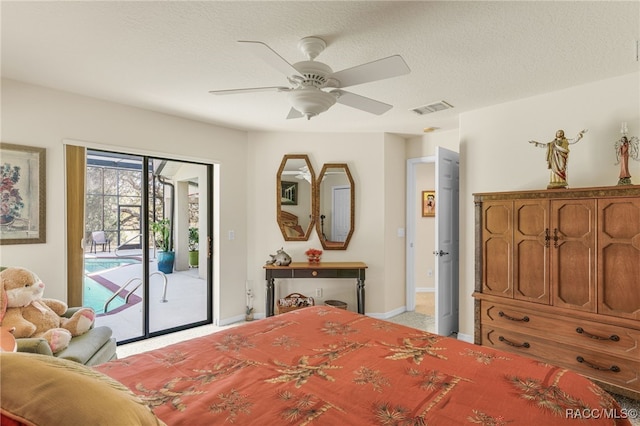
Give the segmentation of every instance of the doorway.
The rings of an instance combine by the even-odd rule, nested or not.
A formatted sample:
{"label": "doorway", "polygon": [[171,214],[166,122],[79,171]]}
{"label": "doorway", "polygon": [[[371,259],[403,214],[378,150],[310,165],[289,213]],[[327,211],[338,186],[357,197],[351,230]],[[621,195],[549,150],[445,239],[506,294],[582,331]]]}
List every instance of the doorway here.
{"label": "doorway", "polygon": [[[212,191],[213,165],[96,150],[86,150],[86,187],[85,234],[88,240],[95,231],[103,231],[111,245],[108,250],[84,251],[84,268],[83,305],[92,307],[97,312],[96,325],[105,325],[111,328],[119,344],[140,340],[212,322],[212,278],[210,245],[212,228]],[[200,247],[198,263],[189,262],[189,252]],[[85,247],[95,246],[87,240]],[[198,236],[194,244],[194,233]]]}
{"label": "doorway", "polygon": [[336,186],[332,187],[332,202],[331,225],[331,235],[329,239],[330,241],[341,242],[345,242],[351,228],[351,187],[347,185],[348,186]]}
{"label": "doorway", "polygon": [[[458,153],[438,147],[435,156],[416,158],[407,160],[407,182],[406,281],[406,310],[416,311],[416,301],[420,292],[420,303],[433,299],[435,326],[437,334],[449,335],[458,331],[458,273],[459,243],[458,229],[459,223],[459,168]],[[435,186],[435,217],[422,214],[422,191],[431,191]],[[433,168],[428,180],[419,180],[419,172],[424,173],[423,166]],[[430,220],[430,228],[424,226]],[[419,288],[416,283],[425,286]]]}

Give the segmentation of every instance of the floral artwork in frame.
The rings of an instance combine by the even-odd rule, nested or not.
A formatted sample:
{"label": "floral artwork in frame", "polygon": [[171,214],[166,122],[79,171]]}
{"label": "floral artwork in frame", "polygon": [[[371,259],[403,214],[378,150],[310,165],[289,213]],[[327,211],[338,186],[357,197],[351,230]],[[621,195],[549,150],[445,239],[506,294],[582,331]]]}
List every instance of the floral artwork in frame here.
{"label": "floral artwork in frame", "polygon": [[281,205],[298,205],[298,182],[293,182],[281,181]]}
{"label": "floral artwork in frame", "polygon": [[46,243],[46,188],[45,184],[46,168],[46,149],[42,148],[4,143],[0,143],[0,167],[2,174],[0,185],[0,245],[42,243]]}
{"label": "floral artwork in frame", "polygon": [[431,190],[432,191],[422,191],[422,217],[435,217],[436,206],[436,202],[435,191]]}

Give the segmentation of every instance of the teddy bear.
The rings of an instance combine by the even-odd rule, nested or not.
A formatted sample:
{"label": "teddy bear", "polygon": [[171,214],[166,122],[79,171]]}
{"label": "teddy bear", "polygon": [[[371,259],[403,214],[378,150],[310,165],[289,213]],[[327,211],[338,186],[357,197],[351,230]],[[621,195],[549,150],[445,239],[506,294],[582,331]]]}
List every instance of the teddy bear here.
{"label": "teddy bear", "polygon": [[27,269],[18,267],[9,267],[0,272],[0,325],[4,328],[11,330],[15,338],[40,337],[46,339],[53,353],[57,353],[68,347],[71,338],[85,333],[92,327],[95,317],[95,312],[90,308],[81,308],[69,318],[61,317],[68,309],[67,304],[59,300],[42,298],[46,286],[36,274]]}

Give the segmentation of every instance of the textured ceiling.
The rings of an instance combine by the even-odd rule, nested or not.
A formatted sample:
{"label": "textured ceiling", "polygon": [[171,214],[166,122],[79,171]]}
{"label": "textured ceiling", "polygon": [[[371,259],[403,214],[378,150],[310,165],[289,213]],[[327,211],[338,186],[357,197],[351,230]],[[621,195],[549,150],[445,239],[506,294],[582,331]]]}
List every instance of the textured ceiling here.
{"label": "textured ceiling", "polygon": [[[234,128],[273,131],[387,132],[420,135],[424,127],[455,128],[462,112],[637,71],[637,42],[640,38],[640,2],[597,1],[475,2],[396,1],[354,2],[347,1],[257,2],[230,1],[48,2],[1,2],[2,76],[8,78]],[[317,59],[337,71],[399,53],[411,68],[411,74],[350,87],[348,91],[395,105],[387,114],[376,116],[338,104],[310,121],[303,119],[285,120],[290,107],[284,93],[267,92],[215,97],[208,90],[287,85],[287,78],[238,45],[237,40],[262,40],[292,64],[305,59],[296,46],[299,39],[308,36],[323,37],[328,46]],[[420,117],[409,109],[444,99],[455,108]]]}

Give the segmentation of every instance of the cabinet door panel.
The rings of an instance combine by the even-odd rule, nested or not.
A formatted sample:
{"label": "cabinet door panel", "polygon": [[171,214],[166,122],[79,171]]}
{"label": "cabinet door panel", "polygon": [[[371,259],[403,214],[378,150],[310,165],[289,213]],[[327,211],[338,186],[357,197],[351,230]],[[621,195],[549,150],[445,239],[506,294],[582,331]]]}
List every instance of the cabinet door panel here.
{"label": "cabinet door panel", "polygon": [[483,206],[482,226],[483,250],[482,266],[483,274],[483,292],[490,294],[512,297],[513,293],[513,280],[511,267],[512,237],[512,214],[513,204],[510,200],[502,202],[486,202]]}
{"label": "cabinet door panel", "polygon": [[598,312],[600,313],[639,320],[640,316],[640,198],[623,198],[621,199],[599,200],[599,224],[598,245],[600,256],[598,263]]}
{"label": "cabinet door panel", "polygon": [[514,262],[514,298],[540,303],[548,304],[550,299],[549,278],[548,242],[546,238],[549,232],[548,219],[548,201],[529,200],[525,201],[516,201],[514,205]]}
{"label": "cabinet door panel", "polygon": [[551,202],[551,273],[553,285],[553,305],[592,312],[596,311],[596,246],[595,242],[596,212],[596,200],[556,200]]}

